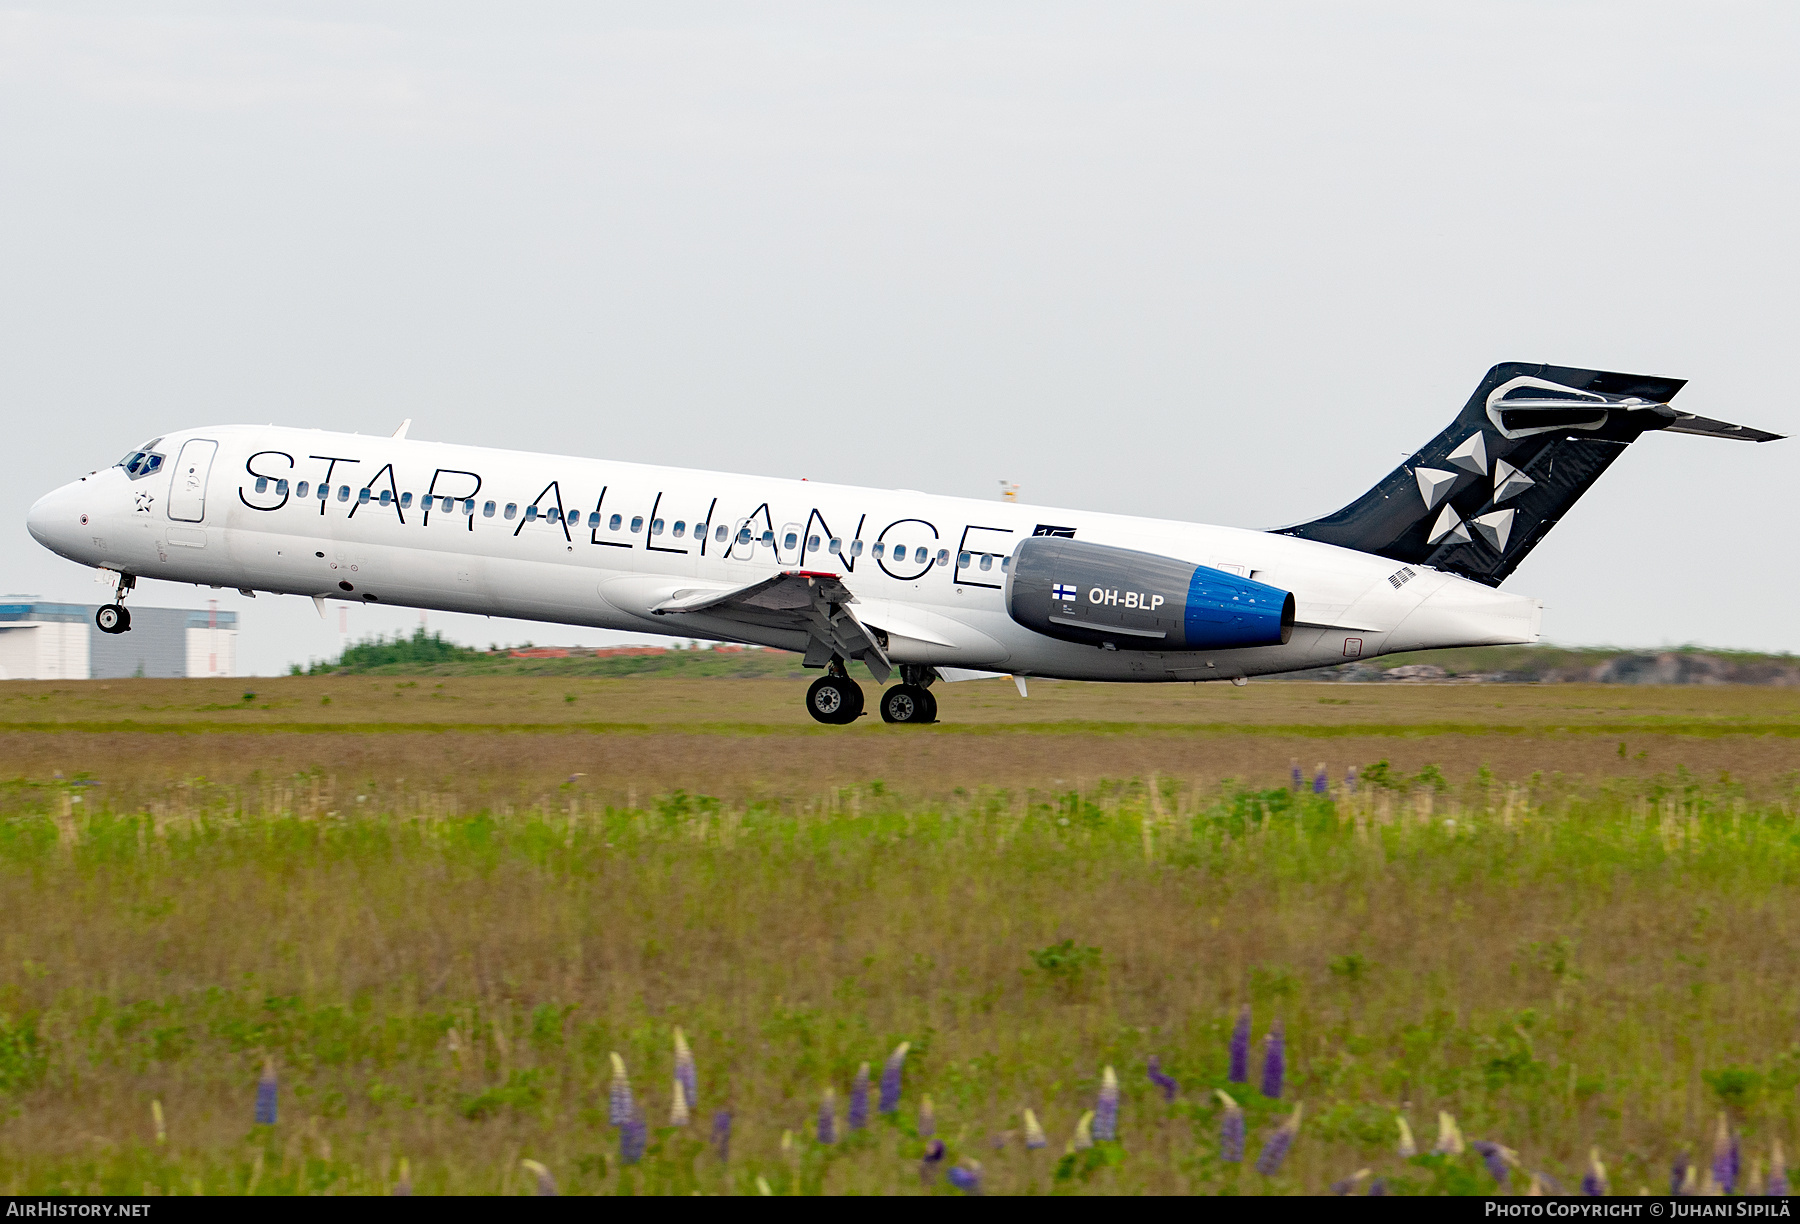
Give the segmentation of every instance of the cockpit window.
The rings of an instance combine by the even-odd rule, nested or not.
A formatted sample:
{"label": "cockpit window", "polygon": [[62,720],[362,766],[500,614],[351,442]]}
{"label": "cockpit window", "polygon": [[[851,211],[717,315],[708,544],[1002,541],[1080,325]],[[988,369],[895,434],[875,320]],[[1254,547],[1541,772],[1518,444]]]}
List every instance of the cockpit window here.
{"label": "cockpit window", "polygon": [[134,450],[119,461],[118,465],[124,469],[132,480],[148,477],[159,471],[165,459],[164,455],[146,450]]}

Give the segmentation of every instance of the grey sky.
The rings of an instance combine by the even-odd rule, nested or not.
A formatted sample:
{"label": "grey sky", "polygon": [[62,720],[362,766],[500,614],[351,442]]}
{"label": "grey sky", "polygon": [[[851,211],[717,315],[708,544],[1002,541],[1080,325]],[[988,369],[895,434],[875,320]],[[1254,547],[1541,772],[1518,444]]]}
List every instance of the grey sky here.
{"label": "grey sky", "polygon": [[[409,415],[418,437],[990,496],[1007,477],[1033,501],[1256,527],[1299,521],[1345,504],[1446,423],[1495,360],[1539,360],[1689,378],[1685,409],[1784,432],[1800,430],[1792,389],[1800,196],[1800,7],[1775,4],[1461,4],[1053,5],[53,5],[0,7],[0,401],[13,477],[0,485],[0,588],[92,602],[90,576],[31,543],[22,520],[34,497],[169,427],[256,420],[385,433]],[[1543,597],[1552,640],[1800,649],[1791,488],[1800,442],[1747,445],[1654,435],[1634,447],[1506,585]],[[244,614],[243,662],[262,672],[335,649],[338,631],[303,600],[215,596]],[[603,634],[434,614],[431,623],[464,640],[600,641]],[[356,608],[352,634],[416,625],[417,613]],[[143,602],[201,606],[213,592],[146,582]]]}

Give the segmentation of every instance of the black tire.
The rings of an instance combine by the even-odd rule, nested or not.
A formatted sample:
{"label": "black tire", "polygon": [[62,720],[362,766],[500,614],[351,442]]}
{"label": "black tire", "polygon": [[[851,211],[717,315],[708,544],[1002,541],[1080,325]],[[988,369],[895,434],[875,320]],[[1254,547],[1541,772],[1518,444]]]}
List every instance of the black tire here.
{"label": "black tire", "polygon": [[863,703],[861,689],[847,678],[827,675],[818,679],[808,689],[806,703],[809,714],[817,721],[830,725],[842,725],[851,722],[861,713]]}
{"label": "black tire", "polygon": [[934,694],[928,689],[922,689],[921,693],[925,701],[925,716],[922,721],[929,724],[937,722],[938,710],[938,704]]}
{"label": "black tire", "polygon": [[130,632],[132,625],[131,614],[127,608],[118,604],[118,611],[121,618],[121,622],[117,632],[121,633]]}
{"label": "black tire", "polygon": [[95,615],[95,624],[100,631],[109,635],[123,632],[125,624],[125,616],[123,607],[118,605],[107,605],[99,608]]}
{"label": "black tire", "polygon": [[880,710],[883,720],[888,723],[914,725],[928,723],[935,717],[935,703],[926,689],[908,684],[901,684],[888,689],[883,693],[880,703]]}

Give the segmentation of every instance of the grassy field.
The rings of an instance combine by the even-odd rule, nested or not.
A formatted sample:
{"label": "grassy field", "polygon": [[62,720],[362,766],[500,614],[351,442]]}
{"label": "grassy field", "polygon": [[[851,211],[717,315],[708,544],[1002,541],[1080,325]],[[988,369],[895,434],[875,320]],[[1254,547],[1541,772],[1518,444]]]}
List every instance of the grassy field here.
{"label": "grassy field", "polygon": [[[1739,1190],[1771,1174],[1772,1143],[1799,1141],[1800,699],[1779,689],[1274,685],[1140,688],[977,682],[941,688],[941,726],[820,728],[805,718],[791,679],[330,676],[270,680],[0,683],[0,1186],[12,1192],[350,1192],[530,1192],[539,1161],[563,1192],[953,1192],[947,1168],[974,1169],[985,1192],[1315,1192],[1364,1168],[1391,1192],[1487,1191],[1494,1183],[1477,1153],[1399,1156],[1397,1115],[1431,1148],[1440,1113],[1517,1153],[1516,1192],[1538,1171],[1573,1189],[1597,1147],[1614,1192],[1663,1191],[1684,1152],[1706,1174],[1720,1115],[1743,1149]],[[899,1112],[849,1127],[856,1071],[910,1041]],[[1071,1146],[1111,1066],[1121,1086],[1117,1139]],[[669,1124],[677,1026],[698,1060],[692,1122]],[[614,1052],[628,1071],[645,1144],[610,1120]],[[1229,1083],[1229,1031],[1246,1004],[1252,1019],[1250,1084]],[[1288,1067],[1278,1100],[1259,1091],[1263,1042],[1279,1021]],[[1246,1111],[1247,1159],[1223,1160],[1221,1087]],[[1257,1154],[1302,1101],[1300,1132],[1279,1169],[1258,1172]],[[944,1160],[922,1167],[921,1100],[930,1095]],[[264,1065],[277,1079],[277,1121],[253,1123]],[[718,1110],[732,1118],[727,1159],[708,1141]],[[1167,1101],[1146,1072],[1153,1054],[1178,1087]],[[1024,1146],[1026,1108],[1049,1134],[1042,1150]],[[818,1116],[830,1090],[837,1135],[821,1143]]]}

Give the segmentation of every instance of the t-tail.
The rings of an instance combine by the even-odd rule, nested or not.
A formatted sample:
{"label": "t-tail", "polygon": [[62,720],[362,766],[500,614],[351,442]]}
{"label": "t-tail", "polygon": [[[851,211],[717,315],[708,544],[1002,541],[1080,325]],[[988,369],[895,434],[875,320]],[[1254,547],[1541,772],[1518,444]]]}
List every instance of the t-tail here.
{"label": "t-tail", "polygon": [[1501,583],[1632,441],[1652,430],[1761,442],[1780,439],[1780,435],[1682,413],[1669,405],[1686,380],[1519,363],[1501,363],[1490,370],[1451,425],[1367,493],[1336,513],[1279,532],[1384,556],[1406,564],[1423,564],[1493,586]]}

